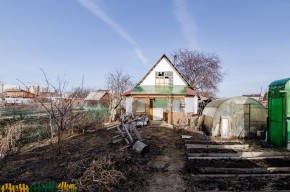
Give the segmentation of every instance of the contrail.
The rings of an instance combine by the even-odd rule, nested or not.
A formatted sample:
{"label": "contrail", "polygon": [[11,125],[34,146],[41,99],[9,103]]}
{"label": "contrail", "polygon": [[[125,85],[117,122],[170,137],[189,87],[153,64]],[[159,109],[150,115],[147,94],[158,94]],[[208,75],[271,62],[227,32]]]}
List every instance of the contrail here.
{"label": "contrail", "polygon": [[196,38],[196,29],[195,22],[193,17],[187,9],[186,0],[173,0],[173,11],[175,16],[179,23],[180,23],[182,32],[185,38],[189,43],[190,48],[195,49],[199,48],[198,47],[198,44]]}
{"label": "contrail", "polygon": [[117,23],[100,8],[100,6],[99,6],[91,0],[78,0],[80,4],[106,23],[113,29],[123,38],[130,44],[133,46],[134,46],[134,50],[136,54],[143,63],[143,64],[147,64],[147,58],[143,55],[139,46],[135,40],[130,36],[122,26]]}

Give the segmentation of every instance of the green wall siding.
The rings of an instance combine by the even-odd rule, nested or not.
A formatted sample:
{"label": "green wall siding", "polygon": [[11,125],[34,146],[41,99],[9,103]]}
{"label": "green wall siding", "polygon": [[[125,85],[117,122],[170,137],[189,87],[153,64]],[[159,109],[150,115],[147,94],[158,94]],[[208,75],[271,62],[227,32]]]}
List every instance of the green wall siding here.
{"label": "green wall siding", "polygon": [[289,84],[290,80],[289,78],[287,79],[280,80],[272,82],[269,87],[268,98],[268,142],[278,147],[285,146],[283,147],[287,146],[288,142],[290,138],[290,120],[286,120],[285,117],[290,117],[290,82]]}

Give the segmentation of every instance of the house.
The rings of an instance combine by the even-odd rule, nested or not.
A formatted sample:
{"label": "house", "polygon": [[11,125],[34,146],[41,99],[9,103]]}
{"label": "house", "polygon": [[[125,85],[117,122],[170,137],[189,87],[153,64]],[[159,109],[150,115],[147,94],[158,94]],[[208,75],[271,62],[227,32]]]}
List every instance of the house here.
{"label": "house", "polygon": [[110,102],[110,90],[97,90],[99,91],[94,91],[90,93],[89,94],[84,100],[85,102],[85,104],[90,105],[101,105],[107,108],[109,106]]}
{"label": "house", "polygon": [[34,102],[34,99],[36,95],[27,91],[19,89],[6,89],[3,95],[4,95],[5,101],[5,105],[11,105],[26,104],[30,104]]}
{"label": "house", "polygon": [[51,92],[45,91],[43,92],[39,92],[38,95],[38,100],[39,100],[44,103],[47,102],[55,101],[53,102],[55,102],[62,99],[65,99],[65,97],[64,97],[60,94],[56,92]]}
{"label": "house", "polygon": [[178,70],[174,64],[170,61],[168,57],[164,54],[148,72],[144,77],[133,89],[123,93],[126,98],[126,113],[128,114],[132,113],[136,115],[147,114],[150,120],[163,120],[170,124],[187,124],[187,120],[193,114],[197,114],[198,106],[198,97],[195,90],[193,89]]}
{"label": "house", "polygon": [[35,98],[35,94],[31,93],[28,91],[20,89],[6,89],[4,93],[5,98]]}

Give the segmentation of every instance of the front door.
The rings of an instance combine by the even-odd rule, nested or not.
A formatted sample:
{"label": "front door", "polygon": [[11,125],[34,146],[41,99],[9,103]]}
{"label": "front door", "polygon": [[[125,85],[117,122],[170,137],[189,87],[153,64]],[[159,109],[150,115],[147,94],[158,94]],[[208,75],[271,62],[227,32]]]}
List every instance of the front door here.
{"label": "front door", "polygon": [[150,98],[149,113],[149,119],[154,120],[163,120],[164,118],[164,112],[166,112],[168,104],[167,106],[167,102],[168,102],[167,98],[152,98],[151,100]]}
{"label": "front door", "polygon": [[153,108],[153,120],[163,120],[163,108]]}

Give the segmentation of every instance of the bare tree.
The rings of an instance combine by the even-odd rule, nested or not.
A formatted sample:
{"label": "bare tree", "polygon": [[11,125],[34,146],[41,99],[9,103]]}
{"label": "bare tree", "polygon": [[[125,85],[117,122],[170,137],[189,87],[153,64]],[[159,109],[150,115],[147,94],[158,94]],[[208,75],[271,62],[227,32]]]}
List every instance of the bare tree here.
{"label": "bare tree", "polygon": [[123,72],[122,69],[117,69],[107,74],[106,82],[107,84],[107,88],[112,92],[110,96],[110,104],[109,108],[111,115],[110,120],[114,120],[114,114],[117,108],[120,107],[121,103],[123,99],[122,95],[125,91],[129,89],[134,85],[131,79],[131,77],[130,75]]}
{"label": "bare tree", "polygon": [[66,91],[67,86],[67,82],[62,78],[58,78],[57,85],[53,85],[49,80],[45,72],[42,70],[45,80],[47,88],[47,94],[44,99],[42,96],[36,97],[36,101],[39,102],[44,109],[48,113],[50,120],[51,135],[55,129],[57,138],[57,142],[56,149],[58,154],[62,153],[61,152],[63,136],[64,131],[67,130],[72,129],[74,124],[81,120],[84,117],[82,109],[76,109],[75,100],[78,96],[82,94],[82,88],[78,88],[68,94],[67,89]]}
{"label": "bare tree", "polygon": [[174,51],[174,61],[176,66],[184,77],[193,88],[200,93],[206,96],[214,96],[218,90],[218,86],[222,81],[225,74],[222,72],[221,61],[219,57],[215,54],[207,54],[202,52],[187,50],[189,49],[179,49],[178,51]]}
{"label": "bare tree", "polygon": [[73,87],[73,89],[69,92],[74,93],[79,93],[75,96],[78,98],[86,98],[84,97],[89,96],[87,95],[95,89],[91,88],[79,86],[80,87]]}

